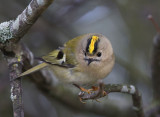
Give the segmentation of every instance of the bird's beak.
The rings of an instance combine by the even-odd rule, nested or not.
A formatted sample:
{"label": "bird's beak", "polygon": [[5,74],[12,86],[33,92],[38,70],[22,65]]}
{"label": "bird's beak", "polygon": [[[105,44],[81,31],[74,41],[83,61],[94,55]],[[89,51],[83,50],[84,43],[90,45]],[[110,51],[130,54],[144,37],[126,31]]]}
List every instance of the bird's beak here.
{"label": "bird's beak", "polygon": [[88,66],[94,61],[99,61],[99,60],[91,58],[85,58],[84,60],[88,62],[87,66],[88,64]]}
{"label": "bird's beak", "polygon": [[86,61],[88,61],[88,65],[89,67],[90,63],[94,61],[94,59],[90,58]]}

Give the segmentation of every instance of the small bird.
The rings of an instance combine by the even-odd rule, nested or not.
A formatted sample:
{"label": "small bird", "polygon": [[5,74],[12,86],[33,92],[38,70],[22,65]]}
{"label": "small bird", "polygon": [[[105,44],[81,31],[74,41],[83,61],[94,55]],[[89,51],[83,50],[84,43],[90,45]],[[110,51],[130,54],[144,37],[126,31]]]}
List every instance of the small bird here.
{"label": "small bird", "polygon": [[19,75],[19,77],[21,77],[46,67],[48,67],[61,82],[75,84],[75,85],[80,87],[81,90],[90,93],[90,90],[88,90],[80,86],[86,86],[84,85],[92,86],[98,82],[100,80],[105,78],[111,71],[114,65],[115,61],[114,53],[110,42],[104,35],[97,33],[88,33],[90,34],[85,34],[74,38],[74,39],[70,40],[61,47],[49,53],[48,55],[41,57],[42,63],[26,71]]}

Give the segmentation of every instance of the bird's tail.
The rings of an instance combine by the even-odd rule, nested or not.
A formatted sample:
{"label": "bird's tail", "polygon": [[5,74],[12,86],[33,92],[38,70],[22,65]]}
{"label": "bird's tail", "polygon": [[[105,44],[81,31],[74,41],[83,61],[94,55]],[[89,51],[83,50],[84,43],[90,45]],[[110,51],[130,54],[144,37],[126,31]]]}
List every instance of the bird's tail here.
{"label": "bird's tail", "polygon": [[37,71],[48,66],[48,64],[44,62],[45,63],[42,63],[26,71],[22,73],[17,77],[20,77],[25,76],[29,74]]}

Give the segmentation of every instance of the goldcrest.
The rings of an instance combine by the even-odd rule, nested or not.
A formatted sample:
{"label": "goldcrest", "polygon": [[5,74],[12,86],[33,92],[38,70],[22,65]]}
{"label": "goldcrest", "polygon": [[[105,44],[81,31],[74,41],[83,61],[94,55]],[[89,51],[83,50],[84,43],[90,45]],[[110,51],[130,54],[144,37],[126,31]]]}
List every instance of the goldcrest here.
{"label": "goldcrest", "polygon": [[20,75],[19,77],[24,76],[41,69],[47,67],[50,69],[59,80],[65,83],[69,83],[81,85],[90,85],[95,84],[98,80],[103,79],[110,73],[114,65],[115,61],[114,54],[111,43],[110,42],[104,35],[96,33],[88,33],[90,34],[85,34],[77,37],[71,40],[64,44],[64,46],[51,52],[47,55],[42,57],[41,59],[44,62],[28,70],[21,74]]}

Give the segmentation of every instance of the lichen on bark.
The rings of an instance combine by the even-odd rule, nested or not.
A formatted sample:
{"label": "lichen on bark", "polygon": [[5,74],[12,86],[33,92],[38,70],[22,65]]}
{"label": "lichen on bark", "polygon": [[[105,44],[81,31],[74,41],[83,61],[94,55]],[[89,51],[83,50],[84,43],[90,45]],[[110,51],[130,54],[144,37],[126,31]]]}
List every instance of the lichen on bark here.
{"label": "lichen on bark", "polygon": [[0,24],[0,41],[1,43],[5,43],[7,40],[11,39],[13,35],[12,34],[11,28],[10,27],[13,21],[11,19],[10,21],[4,22]]}

